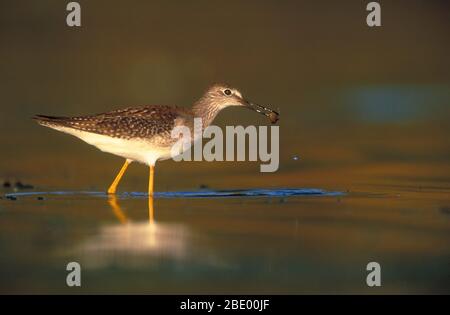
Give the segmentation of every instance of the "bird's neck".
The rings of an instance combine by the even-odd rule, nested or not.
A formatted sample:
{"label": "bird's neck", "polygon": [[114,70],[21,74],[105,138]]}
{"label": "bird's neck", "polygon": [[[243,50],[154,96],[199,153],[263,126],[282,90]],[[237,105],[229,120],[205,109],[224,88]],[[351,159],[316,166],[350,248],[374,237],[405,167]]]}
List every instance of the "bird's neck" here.
{"label": "bird's neck", "polygon": [[222,108],[218,105],[201,99],[195,103],[192,108],[193,113],[196,118],[200,118],[202,119],[203,129],[204,129],[210,125],[213,121]]}

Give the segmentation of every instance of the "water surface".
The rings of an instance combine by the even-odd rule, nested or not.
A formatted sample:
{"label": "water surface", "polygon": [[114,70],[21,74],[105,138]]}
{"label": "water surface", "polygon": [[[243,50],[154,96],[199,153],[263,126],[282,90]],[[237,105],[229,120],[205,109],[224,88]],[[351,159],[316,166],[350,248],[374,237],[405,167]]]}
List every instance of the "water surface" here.
{"label": "water surface", "polygon": [[[40,192],[8,193],[0,202],[0,247],[2,251],[2,288],[3,292],[32,293],[44,292],[149,293],[348,293],[374,292],[365,285],[365,266],[370,261],[377,261],[383,265],[383,288],[377,288],[375,292],[448,292],[449,232],[449,190],[435,188],[383,187],[387,193],[347,192],[330,192],[316,189],[264,190],[265,194],[258,190],[217,191],[159,192],[150,211],[145,193],[123,193],[111,198],[102,192]],[[68,288],[65,284],[65,265],[71,261],[80,262],[83,272],[82,289]]]}

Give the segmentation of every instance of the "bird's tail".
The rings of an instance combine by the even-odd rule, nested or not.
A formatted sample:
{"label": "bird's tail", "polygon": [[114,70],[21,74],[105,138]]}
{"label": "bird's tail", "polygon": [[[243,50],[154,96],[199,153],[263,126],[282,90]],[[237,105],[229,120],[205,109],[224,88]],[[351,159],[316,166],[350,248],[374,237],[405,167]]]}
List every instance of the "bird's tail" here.
{"label": "bird's tail", "polygon": [[65,126],[65,122],[67,121],[67,117],[48,116],[46,115],[36,115],[32,118],[40,125],[52,128],[56,128]]}

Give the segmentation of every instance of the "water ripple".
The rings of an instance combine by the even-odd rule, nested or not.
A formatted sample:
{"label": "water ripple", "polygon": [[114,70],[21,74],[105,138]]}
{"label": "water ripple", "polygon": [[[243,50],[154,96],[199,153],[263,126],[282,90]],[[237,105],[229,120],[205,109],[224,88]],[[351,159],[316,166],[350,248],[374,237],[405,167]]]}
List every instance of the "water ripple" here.
{"label": "water ripple", "polygon": [[[222,198],[245,197],[280,197],[303,196],[339,196],[345,194],[337,191],[327,191],[322,189],[312,188],[281,188],[279,189],[245,189],[223,190],[210,190],[182,191],[155,192],[154,197],[157,198]],[[5,194],[6,198],[17,197],[50,196],[85,196],[106,197],[109,195],[105,192],[91,191],[48,191],[46,192],[20,192]],[[122,199],[131,198],[144,198],[148,197],[148,194],[143,192],[126,192],[117,194],[118,197]]]}

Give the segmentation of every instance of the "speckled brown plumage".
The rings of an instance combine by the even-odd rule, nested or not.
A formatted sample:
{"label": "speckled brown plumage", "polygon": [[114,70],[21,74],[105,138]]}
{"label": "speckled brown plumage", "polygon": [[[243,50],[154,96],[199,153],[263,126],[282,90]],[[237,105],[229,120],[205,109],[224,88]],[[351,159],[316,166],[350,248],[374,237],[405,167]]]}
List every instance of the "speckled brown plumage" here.
{"label": "speckled brown plumage", "polygon": [[136,161],[152,165],[158,160],[171,158],[173,145],[178,142],[178,138],[171,137],[175,127],[185,127],[190,128],[191,144],[195,139],[194,122],[195,118],[202,118],[203,129],[209,126],[221,110],[230,106],[242,106],[253,110],[268,117],[274,123],[278,118],[278,113],[265,107],[252,103],[245,99],[239,91],[224,84],[217,84],[210,87],[190,109],[174,106],[151,106],[131,107],[95,115],[71,117],[61,117],[38,115],[33,118],[40,124],[65,133],[73,135],[105,152],[111,153],[125,158],[131,161]]}
{"label": "speckled brown plumage", "polygon": [[194,115],[191,110],[185,108],[173,106],[158,106],[153,105],[139,107],[122,109],[90,116],[66,117],[59,117],[40,115],[34,117],[41,125],[48,126],[56,126],[72,128],[78,130],[104,135],[116,138],[127,139],[139,138],[146,139],[150,139],[156,135],[170,138],[170,133],[175,125],[190,125]]}

